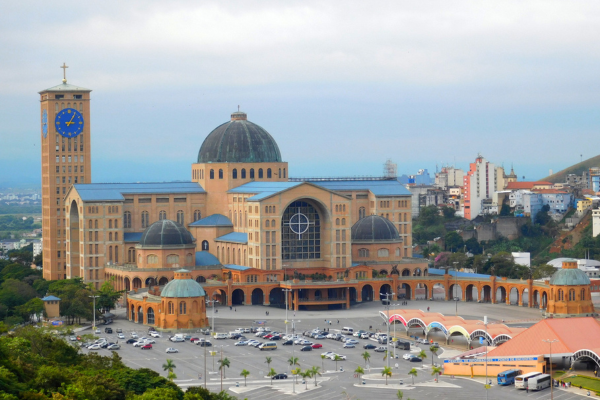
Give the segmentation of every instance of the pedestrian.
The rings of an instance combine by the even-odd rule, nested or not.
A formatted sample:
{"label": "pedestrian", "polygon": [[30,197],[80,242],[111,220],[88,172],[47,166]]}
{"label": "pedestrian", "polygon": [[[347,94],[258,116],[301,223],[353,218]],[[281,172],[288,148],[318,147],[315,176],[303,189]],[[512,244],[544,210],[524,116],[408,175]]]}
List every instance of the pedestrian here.
{"label": "pedestrian", "polygon": [[294,310],[294,315],[293,313],[294,317],[296,316],[296,312]]}
{"label": "pedestrian", "polygon": [[234,312],[238,311],[237,310],[237,308],[234,308]]}
{"label": "pedestrian", "polygon": [[232,306],[230,306],[230,312],[232,310]]}
{"label": "pedestrian", "polygon": [[528,386],[526,386],[526,393],[528,393]]}
{"label": "pedestrian", "polygon": [[595,377],[597,377],[598,373],[597,368],[594,372]]}
{"label": "pedestrian", "polygon": [[339,324],[339,320],[337,320],[337,324]]}

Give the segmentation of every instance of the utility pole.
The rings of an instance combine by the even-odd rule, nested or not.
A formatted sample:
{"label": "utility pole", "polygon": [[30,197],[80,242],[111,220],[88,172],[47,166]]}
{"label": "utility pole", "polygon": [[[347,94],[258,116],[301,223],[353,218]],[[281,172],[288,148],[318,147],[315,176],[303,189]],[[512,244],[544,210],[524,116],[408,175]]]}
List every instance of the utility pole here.
{"label": "utility pole", "polygon": [[207,376],[208,372],[207,371],[206,352],[206,347],[207,349],[206,343],[203,343],[204,351],[204,381],[205,389],[207,389]]}
{"label": "utility pole", "polygon": [[387,327],[387,339],[386,343],[387,351],[387,366],[389,369],[390,365],[390,354],[389,350],[390,342],[390,321],[389,323],[390,315],[390,304],[391,302],[390,297],[396,294],[394,293],[380,293],[380,296],[384,296],[386,297],[387,307],[387,319],[386,323]]}
{"label": "utility pole", "polygon": [[[294,358],[295,350],[294,352],[295,346],[294,340],[295,330],[295,323],[298,322],[302,322],[300,321],[293,320],[291,321],[292,327],[292,360],[294,360]],[[296,393],[295,388],[295,382],[296,380],[294,375],[292,380],[293,384],[293,391],[294,395]]]}
{"label": "utility pole", "polygon": [[288,292],[292,292],[293,289],[282,289],[285,294],[285,306],[286,310],[285,321],[286,333],[286,337],[288,334]]}
{"label": "utility pole", "polygon": [[550,371],[551,391],[551,400],[553,400],[553,391],[554,383],[552,367],[552,343],[560,341],[557,339],[552,340],[548,339],[549,340],[541,340],[544,342],[549,343],[550,349],[549,361],[550,363]]}
{"label": "utility pole", "polygon": [[96,314],[95,303],[96,298],[97,298],[101,297],[97,295],[90,295],[92,296],[87,296],[93,299],[93,321],[92,328],[94,332],[96,327],[95,322],[96,322],[95,315]]}
{"label": "utility pole", "polygon": [[453,299],[455,302],[455,316],[457,316],[457,312],[458,298],[455,293],[457,289],[457,276],[458,270],[456,266],[459,263],[457,262],[453,262],[454,266],[455,276],[455,283],[454,288],[452,292],[454,298]]}
{"label": "utility pole", "polygon": [[223,373],[224,369],[223,364],[223,345],[221,345],[221,362],[220,371],[221,389],[221,393],[223,390]]}
{"label": "utility pole", "polygon": [[485,368],[486,376],[485,380],[486,396],[486,400],[487,400],[489,395],[488,378],[488,368],[487,370],[488,364],[488,338],[487,327],[488,325],[487,316],[484,316],[484,323],[486,336],[485,339],[486,343],[485,354],[486,352],[485,361]]}
{"label": "utility pole", "polygon": [[211,327],[213,335],[211,336],[214,336],[215,330],[214,322],[215,314],[215,303],[218,303],[218,301],[213,299],[214,300],[207,300],[205,301],[207,305],[211,305],[209,304],[212,303],[212,320]]}

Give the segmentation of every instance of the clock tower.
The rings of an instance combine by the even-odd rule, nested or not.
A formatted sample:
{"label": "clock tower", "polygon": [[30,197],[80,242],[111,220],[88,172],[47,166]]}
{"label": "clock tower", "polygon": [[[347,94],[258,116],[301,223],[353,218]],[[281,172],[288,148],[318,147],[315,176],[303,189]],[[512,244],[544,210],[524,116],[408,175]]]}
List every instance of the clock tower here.
{"label": "clock tower", "polygon": [[[75,277],[67,269],[67,250],[66,245],[68,232],[66,210],[63,198],[73,184],[91,182],[90,135],[90,90],[67,83],[66,74],[67,65],[63,64],[63,79],[61,84],[39,92],[41,109],[40,108],[42,155],[42,230],[43,252],[43,277],[48,280],[54,280]],[[78,254],[80,249],[70,249],[71,254]]]}

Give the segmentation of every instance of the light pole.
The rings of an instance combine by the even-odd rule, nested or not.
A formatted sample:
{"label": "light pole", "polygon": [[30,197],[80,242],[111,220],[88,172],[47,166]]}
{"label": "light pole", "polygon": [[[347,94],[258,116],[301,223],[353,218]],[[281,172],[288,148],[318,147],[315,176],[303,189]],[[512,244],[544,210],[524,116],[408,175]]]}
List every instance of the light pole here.
{"label": "light pole", "polygon": [[282,289],[285,294],[285,306],[286,310],[285,321],[286,333],[286,337],[288,334],[288,296],[288,292],[292,292],[292,289]]}
{"label": "light pole", "polygon": [[386,297],[387,309],[387,319],[386,323],[387,327],[387,339],[386,343],[387,351],[387,366],[389,369],[390,365],[390,354],[389,350],[390,340],[390,321],[389,323],[390,317],[390,302],[391,304],[390,296],[392,296],[396,294],[394,293],[380,293],[380,296],[384,296]]}
{"label": "light pole", "polygon": [[212,320],[211,327],[213,335],[211,336],[214,336],[215,330],[214,324],[215,312],[215,303],[218,303],[218,301],[213,299],[214,300],[207,300],[205,301],[207,305],[211,305],[209,304],[212,303]]}
{"label": "light pole", "polygon": [[488,399],[488,393],[490,388],[488,386],[488,371],[487,369],[488,365],[487,360],[488,362],[488,348],[487,350],[488,345],[488,341],[487,324],[488,326],[487,316],[484,316],[484,323],[486,336],[485,339],[486,343],[485,354],[486,354],[485,359],[485,370],[486,376],[485,380],[486,396],[486,400]]}
{"label": "light pole", "polygon": [[457,316],[457,312],[458,298],[455,293],[456,292],[457,284],[457,273],[458,271],[456,265],[459,263],[457,262],[453,262],[454,266],[455,278],[455,283],[454,288],[452,292],[454,299],[453,299],[455,302],[455,316]]}
{"label": "light pole", "polygon": [[[292,360],[294,360],[294,358],[295,350],[294,352],[295,346],[294,336],[295,334],[295,323],[298,322],[302,322],[300,321],[293,320],[291,321],[292,327]],[[295,380],[296,382],[295,375],[292,380],[293,384],[293,393],[296,393],[295,388]]]}
{"label": "light pole", "polygon": [[560,341],[557,339],[551,340],[549,339],[545,340],[544,338],[543,342],[549,343],[550,349],[549,361],[550,363],[550,371],[551,391],[551,399],[553,399],[553,391],[554,383],[552,367],[552,343]]}
{"label": "light pole", "polygon": [[95,302],[96,298],[97,298],[101,297],[97,295],[91,295],[87,297],[89,297],[93,299],[93,323],[92,327],[94,331],[95,329]]}

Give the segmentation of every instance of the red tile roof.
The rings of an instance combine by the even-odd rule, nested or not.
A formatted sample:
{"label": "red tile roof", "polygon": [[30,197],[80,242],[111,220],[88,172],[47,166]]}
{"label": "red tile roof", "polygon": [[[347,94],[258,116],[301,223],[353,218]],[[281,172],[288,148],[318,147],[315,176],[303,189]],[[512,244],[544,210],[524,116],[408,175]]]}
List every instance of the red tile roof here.
{"label": "red tile roof", "polygon": [[568,192],[563,190],[553,189],[533,189],[532,191],[536,192],[534,193],[549,194],[567,194]]}
{"label": "red tile roof", "polygon": [[507,185],[506,189],[510,190],[525,189],[531,189],[535,186],[542,185],[548,185],[552,186],[553,184],[554,183],[543,181],[530,181],[526,182],[509,182]]}
{"label": "red tile roof", "polygon": [[600,340],[600,322],[591,317],[583,317],[581,318],[566,318],[546,319],[539,322],[514,337],[495,349],[490,351],[489,356],[513,356],[530,355],[549,354],[549,344],[542,340],[559,340],[552,344],[552,354],[571,354],[582,349],[587,349],[592,350],[598,348]]}

